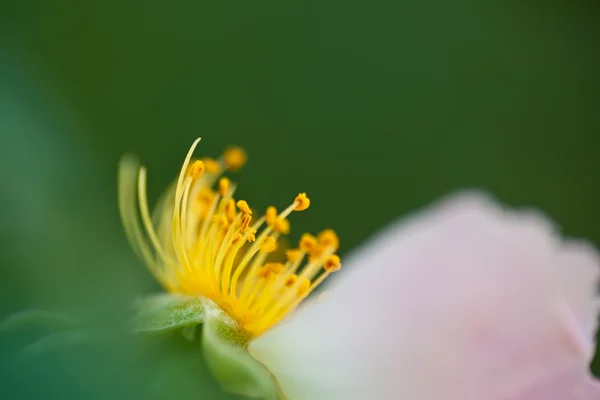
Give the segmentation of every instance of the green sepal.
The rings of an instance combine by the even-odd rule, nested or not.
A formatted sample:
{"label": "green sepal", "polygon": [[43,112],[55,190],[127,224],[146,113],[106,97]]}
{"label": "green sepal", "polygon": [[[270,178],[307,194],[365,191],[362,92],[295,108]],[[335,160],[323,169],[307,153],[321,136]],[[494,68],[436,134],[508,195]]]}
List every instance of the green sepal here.
{"label": "green sepal", "polygon": [[205,360],[215,379],[230,393],[268,400],[284,400],[279,390],[276,380],[265,367],[249,355],[247,346],[251,338],[247,333],[240,329],[236,322],[211,302],[207,300],[205,304],[205,320],[203,325],[202,344]]}
{"label": "green sepal", "polygon": [[[132,330],[135,332],[160,332],[183,328],[192,328],[203,322],[204,318],[204,307],[202,299],[198,297],[192,297],[180,295],[164,294],[158,294],[145,297],[138,300],[134,305],[136,312],[132,320]],[[187,329],[184,333],[189,337],[193,330]]]}

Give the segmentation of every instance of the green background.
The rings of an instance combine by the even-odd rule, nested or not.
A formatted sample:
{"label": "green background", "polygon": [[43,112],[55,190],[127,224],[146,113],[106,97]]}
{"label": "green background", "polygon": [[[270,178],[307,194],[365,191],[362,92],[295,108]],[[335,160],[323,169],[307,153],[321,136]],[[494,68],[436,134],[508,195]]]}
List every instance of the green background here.
{"label": "green background", "polygon": [[600,6],[594,1],[444,1],[228,0],[9,1],[0,2],[0,152],[0,317],[32,307],[69,311],[99,334],[111,334],[110,340],[28,359],[16,358],[19,349],[43,335],[43,329],[0,334],[0,398],[229,399],[208,376],[197,345],[178,338],[133,340],[110,329],[124,324],[128,304],[139,295],[159,290],[140,262],[134,258],[121,231],[116,205],[116,164],[123,152],[135,151],[149,167],[151,199],[173,178],[190,143],[202,135],[199,153],[217,156],[227,144],[240,144],[249,151],[249,165],[235,176],[241,196],[257,207],[288,204],[298,191],[308,191],[314,203],[309,211],[292,219],[293,239],[301,233],[334,226],[342,238],[342,254],[393,219],[448,192],[465,187],[483,188],[511,205],[536,205],[554,218],[568,235],[584,236],[600,244],[600,212],[597,206],[600,180],[599,133]]}

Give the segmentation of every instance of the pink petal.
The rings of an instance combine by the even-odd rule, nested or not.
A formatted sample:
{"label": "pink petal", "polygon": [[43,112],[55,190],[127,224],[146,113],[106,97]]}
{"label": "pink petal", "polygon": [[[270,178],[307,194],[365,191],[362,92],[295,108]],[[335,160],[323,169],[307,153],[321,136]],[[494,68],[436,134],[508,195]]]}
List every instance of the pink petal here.
{"label": "pink petal", "polygon": [[587,366],[592,355],[598,303],[596,290],[600,263],[597,251],[589,245],[562,240],[549,221],[537,213],[507,211],[481,195],[463,195],[453,197],[388,229],[347,260],[337,282],[321,304],[310,304],[285,323],[255,341],[250,348],[253,354],[270,368],[292,400],[306,399],[517,400],[531,400],[561,394],[560,400],[575,398],[576,390],[585,379]]}

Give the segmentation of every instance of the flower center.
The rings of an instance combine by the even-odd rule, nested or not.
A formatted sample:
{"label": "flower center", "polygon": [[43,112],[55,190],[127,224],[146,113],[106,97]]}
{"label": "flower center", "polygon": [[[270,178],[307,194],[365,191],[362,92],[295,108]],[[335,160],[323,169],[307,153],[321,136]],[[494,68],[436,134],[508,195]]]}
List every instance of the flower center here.
{"label": "flower center", "polygon": [[[137,179],[137,188],[121,187],[121,213],[126,231],[137,251],[163,286],[171,292],[210,298],[253,336],[258,336],[283,319],[331,273],[338,270],[341,265],[339,257],[335,254],[340,244],[334,230],[327,229],[316,236],[303,234],[297,248],[288,250],[285,259],[278,261],[273,256],[280,245],[280,236],[289,233],[290,225],[287,218],[292,212],[307,210],[311,200],[301,192],[289,206],[278,213],[275,207],[269,206],[262,216],[256,217],[246,201],[234,199],[235,185],[227,178],[220,176],[224,170],[237,170],[246,162],[246,153],[240,148],[228,149],[220,159],[191,160],[199,138],[188,151],[177,182],[161,197],[151,217],[146,196],[146,169],[124,161],[122,174]],[[135,205],[136,190],[143,229],[140,224]]]}

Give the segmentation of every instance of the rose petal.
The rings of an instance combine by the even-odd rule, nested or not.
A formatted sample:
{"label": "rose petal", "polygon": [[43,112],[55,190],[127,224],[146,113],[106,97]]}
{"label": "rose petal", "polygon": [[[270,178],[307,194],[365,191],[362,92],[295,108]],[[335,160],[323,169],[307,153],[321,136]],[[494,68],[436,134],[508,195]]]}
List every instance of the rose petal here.
{"label": "rose petal", "polygon": [[321,303],[308,305],[289,320],[253,342],[250,351],[274,373],[290,399],[341,399],[482,400],[520,400],[533,390],[545,391],[547,382],[562,382],[564,390],[574,390],[585,377],[585,370],[593,352],[592,335],[596,328],[597,302],[595,289],[600,264],[596,250],[588,245],[561,240],[550,222],[536,212],[509,212],[479,194],[464,194],[447,199],[423,212],[389,228],[347,261],[340,279]]}

